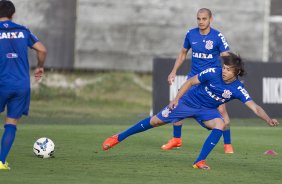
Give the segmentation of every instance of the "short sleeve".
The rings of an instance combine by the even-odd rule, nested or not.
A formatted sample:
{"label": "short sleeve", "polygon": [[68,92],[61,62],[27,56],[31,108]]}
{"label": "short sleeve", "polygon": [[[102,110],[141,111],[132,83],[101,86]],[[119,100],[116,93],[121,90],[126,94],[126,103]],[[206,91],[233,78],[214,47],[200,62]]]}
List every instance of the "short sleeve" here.
{"label": "short sleeve", "polygon": [[241,102],[245,103],[251,100],[252,100],[252,99],[246,89],[242,86],[238,86],[237,89],[238,91],[237,96],[239,97],[237,97]]}
{"label": "short sleeve", "polygon": [[191,48],[189,37],[190,33],[189,35],[189,30],[186,34],[183,45],[183,49],[184,48],[188,50]]}
{"label": "short sleeve", "polygon": [[230,50],[229,46],[225,38],[222,33],[219,33],[218,36],[219,45],[219,49],[220,53],[225,52]]}
{"label": "short sleeve", "polygon": [[213,78],[213,77],[217,77],[217,73],[220,71],[216,70],[216,68],[209,68],[205,70],[198,74],[198,80],[202,83]]}
{"label": "short sleeve", "polygon": [[39,41],[37,37],[31,32],[29,30],[28,41],[28,46],[31,48],[35,43]]}

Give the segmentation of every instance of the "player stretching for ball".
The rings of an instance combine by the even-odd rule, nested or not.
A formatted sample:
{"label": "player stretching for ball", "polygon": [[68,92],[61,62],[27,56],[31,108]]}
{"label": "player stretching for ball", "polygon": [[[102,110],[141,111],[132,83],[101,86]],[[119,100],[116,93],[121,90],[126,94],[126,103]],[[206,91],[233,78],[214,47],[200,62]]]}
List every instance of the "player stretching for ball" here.
{"label": "player stretching for ball", "polygon": [[[204,143],[201,151],[198,157],[193,164],[193,168],[197,168],[207,170],[211,168],[205,163],[206,158],[216,145],[221,138],[225,125],[223,118],[217,108],[221,105],[233,99],[238,99],[244,103],[248,107],[259,117],[265,121],[271,126],[276,126],[280,123],[275,119],[271,119],[262,108],[255,103],[245,89],[243,84],[238,80],[238,76],[243,76],[245,72],[243,67],[243,63],[240,57],[230,52],[228,56],[222,56],[223,66],[222,68],[210,68],[187,80],[182,86],[174,100],[166,107],[155,116],[146,118],[123,132],[110,137],[104,141],[102,146],[104,150],[108,150],[128,137],[134,134],[162,125],[173,122],[177,122],[189,117],[193,118],[202,126],[212,131],[211,132]],[[197,85],[194,89],[189,90],[193,85]]]}
{"label": "player stretching for ball", "polygon": [[17,24],[12,21],[12,18],[15,12],[14,4],[10,1],[6,0],[1,0],[0,3],[0,72],[0,112],[3,112],[6,107],[7,114],[5,120],[4,131],[1,142],[0,159],[0,170],[10,170],[6,159],[14,141],[17,128],[16,129],[17,122],[23,114],[28,115],[30,99],[30,80],[29,73],[28,50],[29,47],[35,50],[37,54],[38,63],[35,72],[35,79],[39,80],[42,78],[44,71],[43,67],[46,56],[46,50],[42,43],[40,43],[36,37],[25,27]]}
{"label": "player stretching for ball", "polygon": [[[177,70],[181,66],[185,59],[189,50],[192,49],[192,63],[191,70],[188,74],[187,79],[192,77],[204,70],[211,67],[221,67],[219,56],[226,56],[228,51],[229,51],[229,47],[223,35],[218,31],[210,27],[210,24],[212,20],[212,13],[208,8],[203,8],[199,10],[198,9],[197,18],[198,27],[193,29],[189,30],[186,35],[183,46],[172,70],[168,77],[168,81],[170,86],[175,79]],[[224,145],[224,149],[225,153],[234,153],[231,141],[230,129],[229,122],[230,122],[229,117],[226,111],[225,105],[221,105],[218,109],[221,114],[224,118],[225,124],[227,125],[225,130],[223,131]],[[182,140],[181,136],[182,122],[174,122],[173,125],[173,138],[169,140],[167,144],[164,144],[161,148],[164,150],[169,150],[173,148],[182,146]]]}

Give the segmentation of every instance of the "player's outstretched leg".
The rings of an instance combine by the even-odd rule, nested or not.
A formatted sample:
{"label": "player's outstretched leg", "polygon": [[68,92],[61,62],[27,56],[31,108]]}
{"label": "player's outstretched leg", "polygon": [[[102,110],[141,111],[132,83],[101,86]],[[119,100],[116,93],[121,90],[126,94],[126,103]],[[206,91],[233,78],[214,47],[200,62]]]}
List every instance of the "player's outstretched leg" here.
{"label": "player's outstretched leg", "polygon": [[151,117],[149,117],[145,119],[134,125],[125,131],[119,134],[114,135],[108,138],[103,142],[102,147],[105,150],[107,150],[113,147],[128,137],[134,134],[145,131],[154,127],[150,124]]}
{"label": "player's outstretched leg", "polygon": [[161,146],[161,149],[166,150],[170,150],[174,148],[178,148],[182,146],[182,140],[181,136],[182,130],[182,122],[178,122],[173,124],[173,138],[171,139],[165,144]]}

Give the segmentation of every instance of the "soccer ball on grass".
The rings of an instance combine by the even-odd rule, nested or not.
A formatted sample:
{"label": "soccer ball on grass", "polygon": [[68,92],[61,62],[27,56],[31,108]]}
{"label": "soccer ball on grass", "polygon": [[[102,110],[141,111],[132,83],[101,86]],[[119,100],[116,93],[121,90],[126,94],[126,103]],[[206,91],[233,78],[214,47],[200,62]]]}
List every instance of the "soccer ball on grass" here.
{"label": "soccer ball on grass", "polygon": [[51,139],[44,137],[42,137],[35,141],[34,145],[33,146],[33,151],[36,156],[42,158],[48,158],[53,157],[55,145],[53,141]]}

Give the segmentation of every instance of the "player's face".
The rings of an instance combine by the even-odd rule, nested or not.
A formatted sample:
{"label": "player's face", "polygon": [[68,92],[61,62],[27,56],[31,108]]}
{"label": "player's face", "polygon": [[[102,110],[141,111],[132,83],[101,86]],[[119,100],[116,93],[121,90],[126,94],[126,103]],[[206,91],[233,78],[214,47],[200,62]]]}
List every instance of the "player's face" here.
{"label": "player's face", "polygon": [[204,11],[201,11],[197,13],[197,23],[200,30],[205,30],[209,28],[210,26],[211,20],[211,16],[210,18],[208,12]]}
{"label": "player's face", "polygon": [[237,79],[236,75],[235,74],[235,69],[230,66],[226,65],[223,65],[222,70],[222,77],[224,81],[224,82],[229,83],[230,83]]}

